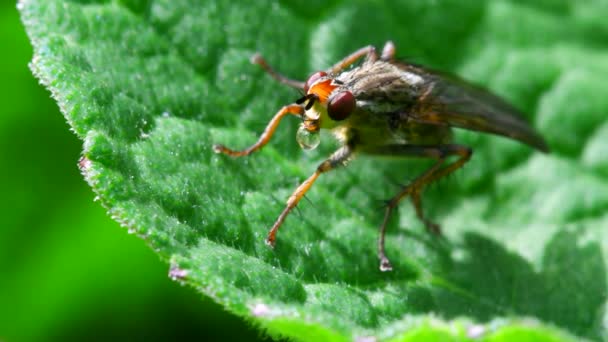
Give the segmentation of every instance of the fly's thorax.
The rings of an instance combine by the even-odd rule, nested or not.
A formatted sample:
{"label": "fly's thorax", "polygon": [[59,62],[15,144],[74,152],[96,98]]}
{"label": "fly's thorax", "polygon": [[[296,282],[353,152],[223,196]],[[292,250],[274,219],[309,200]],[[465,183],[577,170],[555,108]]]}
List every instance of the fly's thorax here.
{"label": "fly's thorax", "polygon": [[376,61],[363,63],[363,64],[350,70],[343,72],[335,77],[336,82],[348,86],[352,91],[357,92],[366,89],[381,87],[384,88],[396,86],[405,85],[412,87],[417,87],[423,85],[426,81],[422,76],[409,69],[407,65],[379,60]]}
{"label": "fly's thorax", "polygon": [[336,77],[336,82],[338,82],[351,91],[357,100],[357,108],[366,111],[377,113],[389,113],[409,110],[416,102],[419,98],[420,92],[426,81],[420,76],[405,68],[400,65],[393,63],[380,60],[377,61],[364,63],[360,66],[342,73]]}

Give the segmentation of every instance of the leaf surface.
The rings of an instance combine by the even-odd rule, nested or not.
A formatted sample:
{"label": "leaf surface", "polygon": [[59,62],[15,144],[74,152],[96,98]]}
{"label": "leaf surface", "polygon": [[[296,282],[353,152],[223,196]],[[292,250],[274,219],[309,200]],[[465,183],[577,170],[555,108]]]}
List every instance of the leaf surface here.
{"label": "leaf surface", "polygon": [[[84,141],[82,172],[112,217],[146,240],[171,266],[170,276],[189,284],[238,315],[253,320],[273,335],[308,340],[344,340],[368,337],[405,341],[422,339],[463,340],[479,336],[489,341],[523,340],[550,341],[582,337],[600,340],[605,334],[608,162],[605,81],[608,75],[606,5],[600,1],[581,4],[568,1],[496,1],[484,3],[454,1],[346,2],[256,2],[250,5],[218,1],[123,0],[112,1],[22,0],[18,5],[35,51],[31,69],[52,93],[75,133]],[[336,145],[325,135],[320,150],[309,153],[301,152],[294,139],[297,120],[285,121],[269,146],[250,158],[234,159],[212,153],[213,142],[241,148],[251,144],[276,110],[299,95],[273,82],[248,60],[258,50],[279,71],[299,79],[328,66],[354,50],[370,43],[380,48],[387,39],[395,41],[399,55],[435,68],[455,72],[500,94],[528,114],[528,118],[546,138],[554,153],[545,156],[506,139],[459,130],[456,141],[473,146],[475,154],[463,171],[425,192],[424,203],[428,214],[443,225],[446,239],[435,239],[427,235],[407,202],[400,206],[389,227],[387,246],[395,271],[381,274],[376,259],[377,228],[382,218],[381,200],[389,197],[427,165],[419,161],[391,161],[362,156],[341,170],[322,176],[299,207],[300,214],[291,214],[279,233],[276,250],[268,249],[263,240],[290,193]]]}

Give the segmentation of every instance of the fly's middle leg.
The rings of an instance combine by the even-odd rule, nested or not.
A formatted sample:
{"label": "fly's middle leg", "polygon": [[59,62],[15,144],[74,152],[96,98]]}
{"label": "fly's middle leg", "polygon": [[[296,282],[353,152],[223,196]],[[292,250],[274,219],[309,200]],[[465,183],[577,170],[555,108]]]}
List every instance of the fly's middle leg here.
{"label": "fly's middle leg", "polygon": [[281,213],[268,233],[266,241],[267,244],[272,247],[275,245],[276,237],[278,230],[292,209],[296,207],[299,202],[313,185],[313,184],[320,175],[343,165],[351,156],[353,152],[352,146],[346,145],[336,151],[327,159],[318,166],[314,173],[297,188],[292,194],[287,201],[287,205]]}

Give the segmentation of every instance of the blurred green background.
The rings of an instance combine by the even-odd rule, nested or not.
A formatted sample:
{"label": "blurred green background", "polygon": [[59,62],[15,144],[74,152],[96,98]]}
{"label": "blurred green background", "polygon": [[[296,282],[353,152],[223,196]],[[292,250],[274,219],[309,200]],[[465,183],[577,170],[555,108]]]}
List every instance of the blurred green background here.
{"label": "blurred green background", "polygon": [[2,107],[0,119],[1,220],[0,239],[0,341],[145,340],[174,341],[189,337],[193,340],[259,339],[259,332],[191,289],[170,280],[167,275],[168,268],[143,241],[131,235],[108,217],[102,207],[93,201],[94,195],[80,174],[77,165],[82,143],[72,134],[49,93],[38,84],[27,66],[32,57],[32,50],[20,21],[14,1],[2,1],[0,7],[0,42],[2,49],[0,68],[0,103]]}

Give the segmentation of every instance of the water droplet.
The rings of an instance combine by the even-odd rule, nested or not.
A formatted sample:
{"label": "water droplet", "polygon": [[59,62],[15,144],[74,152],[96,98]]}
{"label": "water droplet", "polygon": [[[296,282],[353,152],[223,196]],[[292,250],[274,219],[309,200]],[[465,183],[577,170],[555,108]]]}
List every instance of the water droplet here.
{"label": "water droplet", "polygon": [[320,136],[318,132],[311,132],[307,130],[304,126],[300,126],[296,134],[296,139],[299,144],[303,149],[308,150],[313,150],[319,145],[320,141]]}

